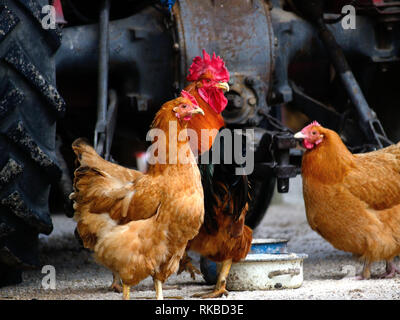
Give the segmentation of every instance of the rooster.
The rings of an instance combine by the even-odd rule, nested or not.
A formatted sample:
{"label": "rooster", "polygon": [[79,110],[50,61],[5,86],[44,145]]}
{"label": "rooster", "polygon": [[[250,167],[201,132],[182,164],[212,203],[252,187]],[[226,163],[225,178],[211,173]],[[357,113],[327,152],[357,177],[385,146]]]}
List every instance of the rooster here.
{"label": "rooster", "polygon": [[161,151],[165,151],[164,163],[153,158],[147,174],[125,168],[102,159],[83,139],[77,139],[72,146],[80,166],[75,170],[74,191],[70,197],[74,202],[74,218],[77,222],[77,230],[86,248],[93,250],[96,261],[110,269],[114,275],[114,286],[122,279],[123,299],[129,299],[130,288],[149,276],[153,277],[157,299],[162,299],[162,283],[177,270],[188,241],[196,236],[203,222],[204,214],[204,201],[200,175],[195,158],[189,147],[187,134],[185,129],[196,113],[204,113],[195,100],[189,93],[182,91],[181,96],[164,104],[153,119],[152,128],[165,133],[165,140],[158,136],[151,146],[159,145],[153,153],[162,158]]}
{"label": "rooster", "polygon": [[[196,237],[189,242],[187,249],[194,251],[215,262],[221,262],[221,267],[214,291],[203,295],[195,295],[205,298],[215,298],[228,294],[226,287],[226,279],[229,273],[232,263],[245,258],[250,249],[252,238],[252,230],[244,224],[248,206],[248,180],[246,176],[235,175],[236,164],[199,164],[204,192],[205,215],[204,223]],[[227,104],[227,100],[224,95],[224,90],[228,90],[229,73],[222,59],[213,54],[212,59],[203,49],[203,57],[194,57],[187,80],[192,82],[184,89],[195,97],[199,105],[205,112],[205,117],[193,119],[187,127],[193,129],[200,138],[202,129],[210,129],[211,134],[208,141],[200,139],[190,146],[200,154],[209,150],[215,139],[219,130],[226,125],[221,114]],[[185,270],[191,273],[193,279],[198,272],[193,266],[186,254],[181,262],[179,273]],[[224,149],[222,146],[220,154],[222,160],[224,157]]]}
{"label": "rooster", "polygon": [[294,136],[303,139],[303,144],[306,149],[302,162],[303,191],[307,218],[311,228],[317,232],[337,249],[353,253],[364,261],[364,267],[359,279],[370,279],[370,263],[382,260],[386,260],[386,271],[381,277],[389,278],[400,272],[393,262],[394,257],[400,254],[400,143],[375,151],[363,154],[352,154],[346,147],[337,133],[321,126],[317,122],[313,122]]}

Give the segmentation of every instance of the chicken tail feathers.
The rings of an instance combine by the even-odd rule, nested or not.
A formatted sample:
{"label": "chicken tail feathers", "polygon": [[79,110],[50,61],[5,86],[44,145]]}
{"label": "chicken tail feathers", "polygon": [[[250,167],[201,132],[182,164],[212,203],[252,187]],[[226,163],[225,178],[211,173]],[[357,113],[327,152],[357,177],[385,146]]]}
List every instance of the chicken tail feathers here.
{"label": "chicken tail feathers", "polygon": [[102,196],[110,189],[113,184],[114,179],[105,171],[96,166],[102,164],[102,159],[85,139],[79,138],[73,142],[72,147],[77,157],[78,167],[74,173],[73,192],[69,197],[74,202],[73,207],[75,212],[74,219],[78,222],[77,229],[79,235],[83,243],[86,248],[93,249],[98,239],[99,235],[110,230],[116,223],[111,218],[106,210],[112,206],[118,198]]}
{"label": "chicken tail feathers", "polygon": [[230,217],[235,224],[241,217],[246,215],[249,200],[249,185],[247,177],[235,175],[235,165],[223,164],[216,165],[208,164],[199,166],[202,178],[202,182],[204,191],[205,210],[204,225],[209,234],[214,234],[218,229],[217,215],[222,214]]}
{"label": "chicken tail feathers", "polygon": [[77,204],[84,204],[91,200],[90,194],[94,193],[92,189],[95,188],[100,177],[104,177],[107,175],[101,171],[97,166],[100,163],[98,159],[102,159],[96,152],[86,139],[82,138],[77,138],[72,144],[72,148],[75,154],[76,154],[77,168],[74,173],[74,192],[70,195],[70,199],[75,201],[74,209],[76,209]]}
{"label": "chicken tail feathers", "polygon": [[82,166],[89,166],[89,167],[93,166],[102,158],[97,154],[95,150],[90,144],[87,139],[83,138],[77,138],[72,144],[72,148],[77,157],[78,164]]}

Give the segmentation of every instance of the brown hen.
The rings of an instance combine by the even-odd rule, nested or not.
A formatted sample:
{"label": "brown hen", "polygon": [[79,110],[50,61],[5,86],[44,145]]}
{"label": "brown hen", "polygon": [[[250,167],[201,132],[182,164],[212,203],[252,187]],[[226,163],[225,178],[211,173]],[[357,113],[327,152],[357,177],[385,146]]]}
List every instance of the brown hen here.
{"label": "brown hen", "polygon": [[387,264],[387,272],[382,276],[391,277],[400,272],[393,262],[394,257],[400,254],[400,143],[375,151],[363,154],[352,154],[343,143],[338,134],[314,122],[294,136],[303,139],[304,146],[307,150],[303,156],[302,165],[303,189],[307,218],[311,228],[317,232],[337,249],[353,253],[364,261],[364,266],[361,278],[370,279],[370,264],[375,261],[385,260]]}
{"label": "brown hen", "polygon": [[[152,125],[152,129],[158,129],[165,133],[165,142],[160,136],[152,144],[159,144],[147,174],[143,174],[108,162],[96,154],[95,150],[82,139],[76,140],[72,146],[80,165],[75,172],[74,191],[70,197],[74,200],[75,218],[78,224],[77,229],[85,247],[93,250],[96,261],[110,269],[114,275],[114,285],[118,284],[118,279],[122,279],[124,299],[129,299],[130,286],[136,285],[148,276],[153,276],[157,299],[162,299],[162,283],[178,269],[179,263],[189,240],[196,236],[203,221],[204,211],[203,194],[200,175],[195,159],[188,145],[188,138],[184,130],[194,114],[203,113],[192,96],[183,91],[181,97],[164,104],[156,115]],[[165,146],[165,164],[155,158],[160,156]],[[185,161],[178,157],[181,153],[186,156]]]}

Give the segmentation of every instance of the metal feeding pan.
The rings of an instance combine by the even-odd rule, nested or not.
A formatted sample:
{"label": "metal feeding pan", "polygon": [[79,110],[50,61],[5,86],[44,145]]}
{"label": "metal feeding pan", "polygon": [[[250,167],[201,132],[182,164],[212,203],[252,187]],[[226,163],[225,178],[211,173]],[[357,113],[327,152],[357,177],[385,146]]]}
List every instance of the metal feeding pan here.
{"label": "metal feeding pan", "polygon": [[288,288],[297,288],[301,286],[303,282],[303,260],[308,256],[305,254],[286,253],[282,254],[255,254],[249,253],[245,259],[233,264],[227,279],[227,289],[234,291],[257,290],[268,290]]}
{"label": "metal feeding pan", "polygon": [[246,258],[232,265],[227,281],[227,289],[233,291],[256,290],[267,290],[289,288],[297,288],[301,286],[303,281],[303,260],[308,256],[305,254],[288,253],[287,244],[288,240],[282,239],[253,239],[250,251]]}
{"label": "metal feeding pan", "polygon": [[[288,240],[282,239],[253,239],[251,247],[249,254],[287,254],[287,244]],[[208,285],[214,284],[217,282],[218,268],[218,264],[206,258],[202,257],[200,265],[203,276]]]}

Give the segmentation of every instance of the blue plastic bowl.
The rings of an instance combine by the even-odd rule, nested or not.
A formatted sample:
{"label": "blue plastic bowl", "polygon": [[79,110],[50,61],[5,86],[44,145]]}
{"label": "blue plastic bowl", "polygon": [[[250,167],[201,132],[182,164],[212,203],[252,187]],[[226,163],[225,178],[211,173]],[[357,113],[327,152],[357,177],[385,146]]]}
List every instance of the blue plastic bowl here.
{"label": "blue plastic bowl", "polygon": [[283,254],[288,253],[287,248],[287,244],[288,240],[282,239],[253,239],[250,251],[250,253],[255,254]]}

